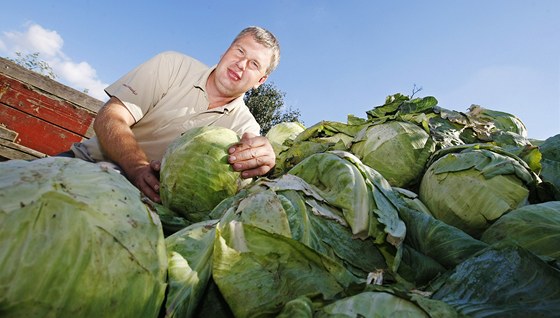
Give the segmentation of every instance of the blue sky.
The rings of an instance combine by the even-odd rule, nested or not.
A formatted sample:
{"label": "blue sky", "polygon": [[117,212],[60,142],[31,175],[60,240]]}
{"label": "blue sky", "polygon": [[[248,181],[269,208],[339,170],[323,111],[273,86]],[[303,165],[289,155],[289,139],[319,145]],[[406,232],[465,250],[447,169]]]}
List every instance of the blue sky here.
{"label": "blue sky", "polygon": [[188,54],[209,65],[214,65],[237,33],[248,25],[260,25],[274,32],[280,40],[282,51],[280,66],[268,79],[285,94],[285,104],[300,111],[305,125],[310,126],[322,120],[345,122],[348,114],[366,118],[365,112],[384,102],[386,96],[396,93],[411,94],[414,86],[423,88],[416,96],[435,96],[442,107],[465,112],[471,104],[511,113],[519,117],[527,127],[531,138],[544,139],[560,133],[560,1],[552,0],[376,1],[303,1],[289,0],[267,1],[129,1],[45,1],[11,1],[3,4],[0,22],[0,57],[13,57],[14,52],[39,52],[59,76],[56,80],[80,90],[87,89],[92,96],[103,98],[102,89],[131,69],[161,51],[174,50]]}

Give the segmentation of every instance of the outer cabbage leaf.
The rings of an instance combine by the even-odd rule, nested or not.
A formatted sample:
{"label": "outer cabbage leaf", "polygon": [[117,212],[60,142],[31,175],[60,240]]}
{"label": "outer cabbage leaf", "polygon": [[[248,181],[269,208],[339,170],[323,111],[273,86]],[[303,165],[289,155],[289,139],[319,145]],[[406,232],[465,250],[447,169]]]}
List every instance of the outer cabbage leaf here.
{"label": "outer cabbage leaf", "polygon": [[366,291],[350,297],[339,300],[322,308],[314,317],[320,318],[331,317],[346,317],[350,318],[357,317],[430,317],[425,311],[412,302],[389,293],[381,292]]}
{"label": "outer cabbage leaf", "polygon": [[431,298],[440,300],[454,307],[460,312],[471,317],[555,317],[560,311],[560,272],[547,264],[530,252],[516,245],[498,243],[485,249],[462,263],[450,272],[437,280],[433,284],[435,292]]}
{"label": "outer cabbage leaf", "polygon": [[281,312],[275,318],[291,318],[295,317],[300,318],[313,318],[314,312],[314,308],[312,300],[305,296],[301,296],[286,303],[283,308]]}
{"label": "outer cabbage leaf", "polygon": [[521,120],[517,117],[511,114],[504,112],[493,110],[487,109],[478,105],[472,105],[469,109],[467,115],[479,121],[484,122],[491,125],[490,132],[496,129],[515,133],[523,137],[527,137],[527,130],[525,126]]}
{"label": "outer cabbage leaf", "polygon": [[164,297],[167,263],[162,229],[158,217],[142,202],[140,192],[123,176],[114,171],[78,159],[57,157],[51,157],[27,162],[16,160],[0,163],[0,293],[0,315],[14,317],[99,317],[109,313],[116,317],[157,317]]}
{"label": "outer cabbage leaf", "polygon": [[555,199],[560,201],[560,134],[558,134],[545,140],[539,147],[539,149],[542,155],[541,164],[542,168],[541,175],[542,180],[551,184],[555,187]]}
{"label": "outer cabbage leaf", "polygon": [[384,178],[374,170],[364,164],[356,157],[350,153],[342,151],[332,151],[324,154],[317,154],[308,158],[289,171],[289,173],[300,177],[313,186],[328,203],[341,209],[355,236],[364,238],[368,236],[374,237],[378,242],[383,240],[388,235],[387,240],[397,247],[404,238],[406,229],[403,222],[399,219],[397,209],[393,201],[399,199]]}
{"label": "outer cabbage leaf", "polygon": [[365,278],[369,272],[387,267],[385,260],[378,250],[373,239],[362,240],[355,238],[343,217],[339,209],[330,205],[308,184],[297,176],[286,174],[277,179],[270,180],[261,179],[238,194],[220,220],[224,224],[234,220],[260,228],[271,233],[279,234],[298,241],[318,252],[337,261],[358,276]]}
{"label": "outer cabbage leaf", "polygon": [[316,200],[305,197],[302,193],[292,190],[278,192],[289,220],[292,238],[327,256],[337,260],[358,277],[366,277],[368,273],[387,268],[385,260],[372,239],[362,240],[355,238],[346,224],[339,222],[338,216],[339,212],[328,205]]}
{"label": "outer cabbage leaf", "polygon": [[417,286],[422,286],[426,284],[437,276],[446,271],[446,269],[434,259],[426,255],[419,252],[415,249],[411,247],[405,242],[403,245],[402,259],[398,269],[398,274],[408,282],[412,283]]}
{"label": "outer cabbage leaf", "polygon": [[144,197],[143,200],[152,210],[156,212],[162,224],[164,235],[166,237],[194,223],[185,218],[175,211],[159,203],[156,203]]}
{"label": "outer cabbage leaf", "polygon": [[284,142],[285,149],[278,154],[276,160],[276,165],[273,171],[272,176],[276,177],[284,173],[309,156],[316,153],[320,153],[331,150],[347,150],[356,134],[366,125],[362,124],[349,124],[340,122],[328,121],[322,121],[306,129],[302,132],[293,140]]}
{"label": "outer cabbage leaf", "polygon": [[412,191],[403,188],[393,187],[394,191],[399,194],[399,196],[404,202],[407,207],[414,210],[424,213],[428,215],[433,216],[431,212],[419,198],[418,194]]}
{"label": "outer cabbage leaf", "polygon": [[481,240],[490,244],[506,240],[510,240],[530,251],[533,253],[546,259],[553,259],[560,265],[560,201],[552,201],[544,203],[529,205],[520,208],[510,212],[499,219],[483,233]]}
{"label": "outer cabbage leaf", "polygon": [[408,230],[405,242],[421,253],[432,258],[449,270],[481,250],[487,247],[487,244],[473,238],[464,232],[439,220],[429,215],[404,207],[400,209],[400,215],[406,225]]}
{"label": "outer cabbage leaf", "polygon": [[235,221],[224,224],[220,223],[217,229],[217,239],[215,243],[213,266],[213,277],[221,292],[236,317],[262,316],[272,316],[278,314],[287,302],[298,297],[306,295],[320,295],[325,299],[333,299],[354,283],[359,283],[358,279],[337,262],[320,254],[299,242],[281,235],[265,231],[250,225]]}
{"label": "outer cabbage leaf", "polygon": [[373,198],[370,192],[372,191],[371,186],[364,177],[359,169],[350,162],[334,154],[330,153],[315,154],[307,158],[289,171],[288,173],[299,177],[314,187],[321,197],[325,199],[328,203],[341,209],[345,218],[352,230],[352,233],[362,237],[369,232],[370,218],[370,212],[374,206]]}
{"label": "outer cabbage leaf", "polygon": [[204,294],[206,288],[211,277],[212,261],[212,257],[215,235],[215,225],[218,220],[208,220],[210,221],[199,222],[189,226],[166,238],[166,243],[168,258],[168,288],[165,306],[165,317],[192,317]]}

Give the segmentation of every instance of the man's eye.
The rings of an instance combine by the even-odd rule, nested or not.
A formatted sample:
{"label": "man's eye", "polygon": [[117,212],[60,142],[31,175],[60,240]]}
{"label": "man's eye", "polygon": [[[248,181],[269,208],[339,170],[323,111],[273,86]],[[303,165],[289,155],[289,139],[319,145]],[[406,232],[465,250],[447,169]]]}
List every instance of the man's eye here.
{"label": "man's eye", "polygon": [[250,64],[251,68],[255,70],[259,70],[259,68],[260,68],[258,63],[254,61],[253,60]]}
{"label": "man's eye", "polygon": [[245,53],[244,52],[241,48],[238,48],[237,51],[238,55],[243,56],[244,56]]}

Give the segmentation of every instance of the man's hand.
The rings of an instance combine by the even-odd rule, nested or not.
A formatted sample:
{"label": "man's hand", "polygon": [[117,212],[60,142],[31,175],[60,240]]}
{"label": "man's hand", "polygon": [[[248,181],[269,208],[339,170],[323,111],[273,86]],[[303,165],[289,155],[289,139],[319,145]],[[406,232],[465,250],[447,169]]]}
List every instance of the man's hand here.
{"label": "man's hand", "polygon": [[159,179],[159,173],[161,165],[160,161],[151,161],[150,164],[141,166],[131,171],[127,176],[130,181],[145,195],[151,200],[157,203],[161,203],[161,199],[159,195],[159,190],[160,186]]}
{"label": "man's hand", "polygon": [[250,178],[264,175],[270,171],[275,165],[275,154],[271,144],[266,137],[255,135],[251,133],[245,133],[239,142],[228,149],[229,155],[228,161],[232,166],[235,171],[240,171],[242,178]]}

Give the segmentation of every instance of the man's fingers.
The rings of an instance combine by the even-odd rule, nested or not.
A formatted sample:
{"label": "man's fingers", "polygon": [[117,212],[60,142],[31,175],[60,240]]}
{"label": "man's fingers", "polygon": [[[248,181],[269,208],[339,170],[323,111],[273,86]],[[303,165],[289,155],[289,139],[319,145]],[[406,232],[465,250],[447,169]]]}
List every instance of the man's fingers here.
{"label": "man's fingers", "polygon": [[160,186],[159,182],[153,175],[149,174],[144,176],[140,182],[139,189],[147,196],[153,201],[158,203],[162,201],[159,195],[159,190]]}
{"label": "man's fingers", "polygon": [[[239,161],[232,163],[233,170],[238,171],[242,171],[244,172],[250,170],[256,169],[262,167],[261,171],[262,170],[267,170],[263,173],[267,173],[275,164],[275,159],[271,157],[267,156],[257,156],[259,157],[252,158],[247,160]],[[246,176],[242,174],[243,178]]]}
{"label": "man's fingers", "polygon": [[145,195],[153,201],[157,203],[161,203],[161,199],[158,193],[154,190],[152,186],[147,184],[147,183],[142,184],[139,188],[142,192]]}
{"label": "man's fingers", "polygon": [[158,172],[160,171],[161,167],[161,162],[157,160],[152,160],[150,163],[150,167],[153,171]]}
{"label": "man's fingers", "polygon": [[159,195],[159,191],[160,185],[158,177],[155,175],[159,172],[155,170],[153,166],[156,163],[152,162],[149,166],[146,166],[138,170],[138,173],[136,174],[134,183],[139,190],[145,195],[153,201],[158,203],[162,201]]}
{"label": "man's fingers", "polygon": [[269,143],[267,138],[262,136],[257,136],[253,134],[249,133],[245,133],[239,142],[238,142],[229,148],[228,151],[231,154],[243,151],[247,149],[253,148],[257,148],[265,146]]}
{"label": "man's fingers", "polygon": [[262,147],[257,147],[259,148],[247,148],[243,150],[235,152],[236,153],[230,154],[230,155],[228,159],[229,163],[232,163],[245,161],[261,157],[266,156],[270,153],[269,152],[268,150]]}
{"label": "man's fingers", "polygon": [[244,178],[249,178],[266,174],[275,166],[275,156],[274,151],[270,143],[266,137],[253,135],[255,134],[245,133],[239,142],[229,148],[228,152],[229,152],[228,162],[231,164],[233,169],[242,173],[241,176]]}
{"label": "man's fingers", "polygon": [[245,179],[254,177],[259,176],[265,175],[267,173],[271,170],[271,167],[264,165],[253,169],[245,170],[241,172],[241,177]]}

